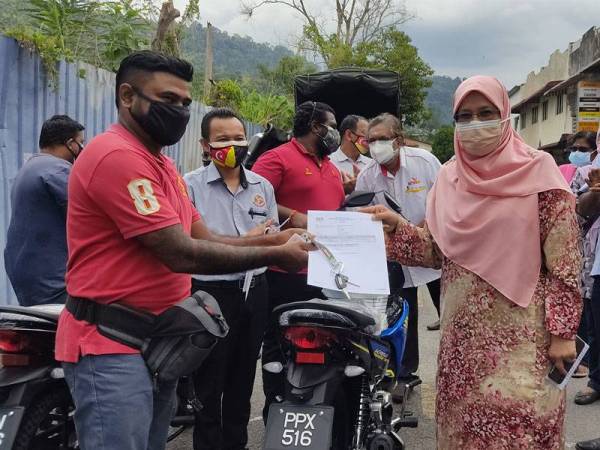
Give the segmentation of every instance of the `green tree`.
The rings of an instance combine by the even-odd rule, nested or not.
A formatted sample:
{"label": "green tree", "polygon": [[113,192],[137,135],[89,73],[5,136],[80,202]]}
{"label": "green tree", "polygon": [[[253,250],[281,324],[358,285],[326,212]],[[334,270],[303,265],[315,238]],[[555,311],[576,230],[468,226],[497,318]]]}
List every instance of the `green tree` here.
{"label": "green tree", "polygon": [[[301,16],[304,21],[303,34],[299,44],[301,49],[312,51],[320,55],[330,69],[346,66],[355,66],[391,70],[399,73],[402,93],[401,110],[408,124],[417,124],[428,118],[429,114],[425,106],[426,90],[432,84],[429,78],[433,73],[428,64],[423,61],[407,35],[397,28],[412,18],[401,0],[335,0],[335,15],[328,15],[324,12],[310,7],[305,0],[262,0],[245,6],[245,12],[250,16],[263,6],[275,4],[286,6]],[[333,17],[329,22],[322,17]],[[327,31],[334,28],[334,32]]]}
{"label": "green tree", "polygon": [[262,85],[262,91],[269,92],[278,95],[285,95],[292,96],[294,89],[294,81],[295,77],[302,74],[313,73],[317,70],[316,65],[309,63],[304,57],[297,55],[292,56],[285,56],[281,58],[276,66],[272,70],[263,64],[258,66],[260,77],[257,82]]}
{"label": "green tree", "polygon": [[429,65],[421,59],[416,48],[412,45],[410,37],[403,32],[397,30],[387,29],[375,40],[358,44],[356,48],[350,49],[347,59],[338,61],[339,65],[353,65],[363,67],[386,69],[398,72],[400,76],[401,110],[409,124],[415,124],[429,118],[430,114],[425,105],[427,94],[426,89],[431,86],[430,76],[434,73]]}
{"label": "green tree", "polygon": [[[305,24],[304,30],[306,39],[301,40],[300,44],[305,49],[318,53],[329,67],[333,62],[331,58],[343,53],[361,43],[367,43],[378,39],[379,34],[385,30],[394,29],[414,17],[407,11],[404,0],[335,0],[334,11],[326,11],[322,9],[323,3],[331,4],[334,2],[309,2],[305,0],[244,0],[242,10],[248,17],[252,17],[258,9],[271,5],[280,5],[288,8],[303,19]],[[336,31],[330,33],[331,28]]]}
{"label": "green tree", "polygon": [[55,38],[58,50],[65,54],[72,51],[72,54],[77,55],[82,42],[86,37],[83,33],[89,25],[93,10],[98,5],[94,2],[87,2],[83,0],[29,0],[30,5],[23,8],[27,14],[36,24],[40,33]]}
{"label": "green tree", "polygon": [[123,0],[119,2],[109,2],[104,4],[98,15],[96,29],[100,31],[99,64],[108,69],[116,71],[121,60],[134,50],[141,49],[147,45],[149,40],[148,36],[151,28],[148,18],[149,10],[136,7],[133,0]]}
{"label": "green tree", "polygon": [[291,129],[294,115],[294,104],[288,97],[280,95],[263,94],[253,91],[244,95],[239,111],[243,117],[252,122],[265,126],[270,123],[281,129]]}
{"label": "green tree", "polygon": [[29,21],[25,15],[20,13],[22,8],[23,0],[3,0],[0,10],[0,32],[5,33],[8,29],[28,25]]}
{"label": "green tree", "polygon": [[237,81],[228,79],[217,81],[211,90],[211,94],[210,98],[206,99],[207,103],[211,106],[220,107],[228,107],[237,111],[239,111],[243,98],[244,94],[240,85]]}
{"label": "green tree", "polygon": [[294,112],[294,103],[286,96],[261,93],[254,89],[251,84],[241,85],[238,81],[230,79],[226,79],[216,82],[207,101],[210,106],[219,107],[228,107],[238,112],[246,119],[252,122],[260,124],[264,126],[271,123],[280,128],[287,129],[291,128]]}
{"label": "green tree", "polygon": [[56,78],[56,62],[62,58],[68,61],[79,60],[104,68],[114,70],[123,57],[133,51],[145,47],[148,41],[150,26],[147,8],[138,6],[134,0],[112,0],[96,1],[74,0],[23,0],[17,12],[21,19],[14,28],[4,24],[3,30],[7,35],[16,39],[24,46],[39,53],[51,80]]}
{"label": "green tree", "polygon": [[432,152],[443,164],[454,156],[454,127],[446,125],[441,127],[433,134],[432,148]]}

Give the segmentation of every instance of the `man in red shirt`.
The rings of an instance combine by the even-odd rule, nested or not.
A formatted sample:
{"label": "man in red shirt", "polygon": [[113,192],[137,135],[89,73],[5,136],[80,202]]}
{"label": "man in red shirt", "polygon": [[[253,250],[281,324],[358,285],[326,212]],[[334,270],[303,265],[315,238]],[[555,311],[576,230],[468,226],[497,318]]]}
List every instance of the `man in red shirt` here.
{"label": "man in red shirt", "polygon": [[[262,155],[253,166],[253,171],[267,179],[274,187],[280,221],[288,220],[292,227],[306,228],[308,210],[337,210],[344,202],[344,191],[340,173],[334,164],[329,160],[329,155],[339,147],[340,141],[334,110],[327,104],[309,101],[299,105],[295,115],[292,140]],[[306,271],[296,274],[273,267],[267,273],[269,288],[269,310],[285,303],[323,297],[320,288],[307,285]],[[282,374],[273,374],[263,370],[263,386],[266,399],[263,414],[266,423],[269,406],[275,398],[284,393],[284,380]],[[283,360],[277,339],[277,326],[271,320],[267,326],[263,345],[262,364]]]}
{"label": "man in red shirt", "polygon": [[[123,60],[116,77],[116,99],[119,122],[92,140],[73,167],[69,184],[69,205],[67,223],[69,257],[66,280],[69,301],[107,303],[117,302],[157,314],[187,297],[191,287],[190,273],[219,273],[238,272],[272,264],[283,266],[293,271],[306,266],[307,245],[288,239],[295,231],[257,237],[231,238],[215,235],[208,230],[189,200],[185,184],[170,159],[161,154],[162,147],[176,143],[184,133],[189,119],[190,91],[193,67],[185,61],[146,51],[134,53]],[[63,364],[66,379],[76,405],[75,420],[80,447],[84,450],[164,450],[168,428],[174,405],[175,384],[160,384],[155,390],[149,372],[140,354],[134,349],[100,335],[95,325],[76,318],[66,309],[60,317],[56,342],[56,356]]]}

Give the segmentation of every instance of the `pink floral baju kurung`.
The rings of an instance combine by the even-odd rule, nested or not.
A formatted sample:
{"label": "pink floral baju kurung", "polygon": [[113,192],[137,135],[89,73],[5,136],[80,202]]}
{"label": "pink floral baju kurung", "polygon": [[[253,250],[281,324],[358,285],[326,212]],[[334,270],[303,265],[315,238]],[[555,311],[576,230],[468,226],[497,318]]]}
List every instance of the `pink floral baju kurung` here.
{"label": "pink floral baju kurung", "polygon": [[581,308],[579,277],[581,265],[577,223],[572,198],[566,191],[553,190],[539,193],[540,250],[542,254],[542,266],[532,302],[525,308],[510,301],[480,277],[454,263],[442,255],[427,227],[401,226],[388,243],[389,258],[408,265],[442,268],[442,299],[441,340],[438,361],[436,413],[438,450],[554,450],[564,448],[563,430],[565,410],[565,395],[546,379],[551,366],[548,356],[550,333],[570,340],[576,334]]}

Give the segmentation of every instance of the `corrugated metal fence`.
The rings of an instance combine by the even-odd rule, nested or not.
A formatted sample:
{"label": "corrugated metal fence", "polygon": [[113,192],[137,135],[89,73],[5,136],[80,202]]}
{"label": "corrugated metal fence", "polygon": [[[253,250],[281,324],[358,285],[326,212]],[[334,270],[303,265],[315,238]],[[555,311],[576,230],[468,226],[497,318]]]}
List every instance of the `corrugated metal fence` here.
{"label": "corrugated metal fence", "polygon": [[[5,272],[3,255],[10,216],[10,189],[16,174],[26,159],[33,153],[38,152],[38,142],[41,126],[45,120],[55,114],[66,114],[82,123],[86,128],[86,140],[103,131],[117,118],[114,102],[114,92],[115,74],[83,63],[72,64],[61,62],[58,69],[59,76],[56,88],[50,86],[40,58],[19,46],[15,40],[0,35],[0,265],[0,304],[17,302]],[[180,172],[184,173],[201,165],[201,158],[198,142],[200,138],[200,122],[208,107],[195,102],[192,109],[192,118],[183,139],[176,145],[168,149],[167,153],[174,159]],[[246,123],[249,137],[262,130],[257,124]]]}

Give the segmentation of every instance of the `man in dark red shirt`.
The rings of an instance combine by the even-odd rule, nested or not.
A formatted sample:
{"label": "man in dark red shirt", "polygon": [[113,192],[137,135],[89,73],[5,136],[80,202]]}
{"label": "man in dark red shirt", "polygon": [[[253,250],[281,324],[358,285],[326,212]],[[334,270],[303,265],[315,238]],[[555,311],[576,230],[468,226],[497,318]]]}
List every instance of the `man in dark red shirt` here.
{"label": "man in dark red shirt", "polygon": [[[288,239],[295,231],[256,237],[232,238],[215,235],[208,230],[189,200],[185,184],[170,159],[161,154],[162,147],[176,143],[184,133],[189,119],[190,91],[193,67],[185,61],[149,52],[137,52],[123,59],[116,78],[118,123],[92,140],[73,167],[69,184],[69,205],[67,221],[69,256],[66,280],[69,301],[108,303],[116,302],[158,314],[187,297],[191,287],[190,273],[222,273],[237,272],[273,264],[282,265],[293,271],[303,268],[307,263],[306,244]],[[75,420],[80,447],[84,450],[163,450],[174,405],[175,384],[160,384],[155,390],[147,367],[138,351],[102,336],[93,324],[76,318],[66,309],[60,317],[56,342],[56,356],[63,364],[66,379],[76,405]]]}
{"label": "man in dark red shirt", "polygon": [[[308,101],[298,107],[294,121],[293,140],[267,152],[259,158],[253,167],[253,171],[266,178],[274,187],[280,222],[289,218],[289,226],[306,228],[308,210],[337,210],[344,202],[344,191],[341,176],[337,168],[329,159],[329,155],[339,147],[340,141],[334,110],[327,104]],[[267,273],[269,288],[269,304],[270,310],[284,303],[322,297],[321,289],[307,285],[306,270],[299,273],[290,273],[273,266]],[[263,415],[266,421],[269,406],[278,395],[282,395],[284,391],[284,380],[282,374],[273,374],[263,370],[263,383],[266,400]],[[277,339],[276,324],[271,321],[267,327],[263,344],[262,365],[276,361],[281,361],[282,357]]]}

